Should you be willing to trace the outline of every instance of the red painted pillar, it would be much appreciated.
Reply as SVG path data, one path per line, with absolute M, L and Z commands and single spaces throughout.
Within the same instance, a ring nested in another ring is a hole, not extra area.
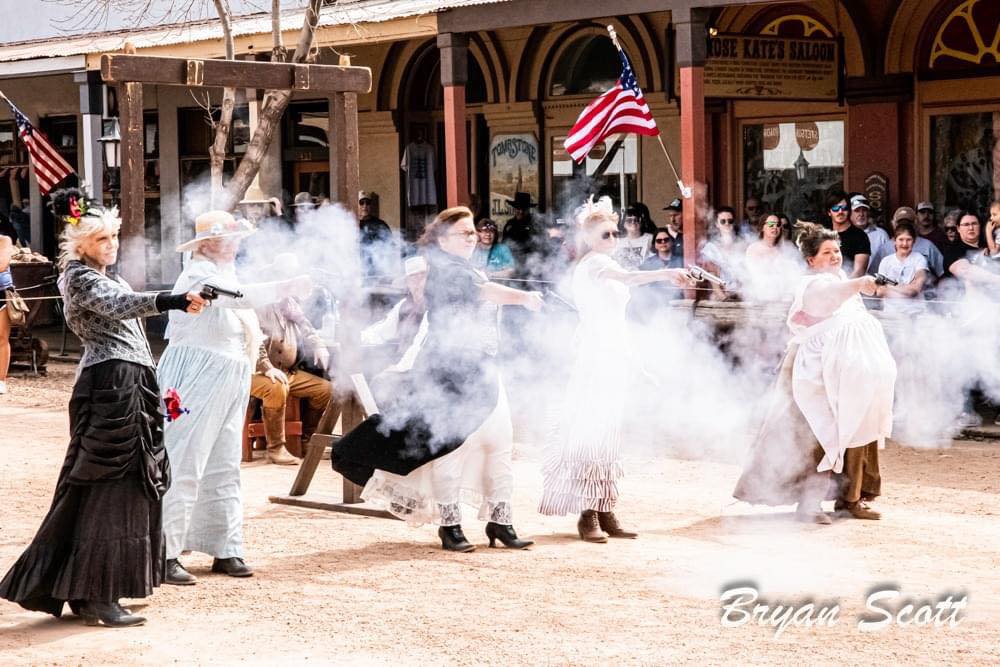
M 446 186 L 447 207 L 468 204 L 469 200 L 468 165 L 468 153 L 466 141 L 465 85 L 451 85 L 444 87 Z
M 709 16 L 706 10 L 694 8 L 675 12 L 676 60 L 679 66 L 680 88 L 681 177 L 684 185 L 691 189 L 693 198 L 685 199 L 682 214 L 684 242 L 684 260 L 686 265 L 696 264 L 699 247 L 705 241 L 706 227 L 703 217 L 706 210 L 706 189 L 708 160 L 705 153 L 709 143 L 706 136 L 707 129 L 704 91 L 704 66 L 707 54 L 707 33 L 706 26 Z
M 468 38 L 465 34 L 444 33 L 437 36 L 441 65 L 440 70 L 444 96 L 446 197 L 448 207 L 469 203 L 468 156 L 466 135 L 465 86 L 467 80 Z
M 693 189 L 693 198 L 685 201 L 682 214 L 683 225 L 685 264 L 697 264 L 698 245 L 704 240 L 705 228 L 700 214 L 705 210 L 705 185 L 707 181 L 706 130 L 704 99 L 704 67 L 680 67 L 681 127 L 681 176 L 684 184 Z

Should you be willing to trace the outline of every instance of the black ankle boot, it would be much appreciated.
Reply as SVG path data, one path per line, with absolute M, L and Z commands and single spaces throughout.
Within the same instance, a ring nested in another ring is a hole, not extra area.
M 197 578 L 190 574 L 177 559 L 167 559 L 165 563 L 165 570 L 163 583 L 173 585 L 193 585 L 197 582 Z
M 147 621 L 144 617 L 134 615 L 122 607 L 116 602 L 106 603 L 108 602 L 85 601 L 79 609 L 86 625 L 95 626 L 102 624 L 108 627 L 126 627 L 142 625 Z
M 462 530 L 460 525 L 439 526 L 438 534 L 442 542 L 442 548 L 449 551 L 466 552 L 474 551 L 475 546 L 468 542 Z
M 489 540 L 489 545 L 491 548 L 495 547 L 495 541 L 499 540 L 505 547 L 515 549 L 525 549 L 535 543 L 531 540 L 523 540 L 518 538 L 512 526 L 499 524 L 492 522 L 486 523 L 485 532 Z

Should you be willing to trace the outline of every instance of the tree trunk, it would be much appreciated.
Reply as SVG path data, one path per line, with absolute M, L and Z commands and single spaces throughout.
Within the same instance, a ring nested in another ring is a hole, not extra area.
M 280 125 L 280 121 L 292 95 L 290 90 L 271 90 L 266 93 L 257 125 L 247 150 L 240 162 L 233 177 L 219 198 L 217 207 L 224 210 L 232 210 L 242 198 L 259 170 L 261 162 L 274 136 Z M 305 13 L 305 18 L 295 52 L 290 62 L 300 63 L 314 60 L 312 48 L 322 0 L 310 0 Z
M 210 183 L 211 203 L 213 208 L 218 207 L 223 191 L 223 173 L 232 121 L 236 92 L 235 88 L 224 88 L 219 120 L 215 122 L 210 119 L 215 129 L 214 141 L 209 151 L 210 157 L 211 178 Z M 227 60 L 235 60 L 235 44 L 231 29 L 231 18 L 228 5 L 221 0 L 214 0 L 214 4 L 222 25 L 224 42 Z

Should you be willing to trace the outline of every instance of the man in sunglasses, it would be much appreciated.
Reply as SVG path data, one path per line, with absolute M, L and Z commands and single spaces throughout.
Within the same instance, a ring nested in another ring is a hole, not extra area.
M 741 222 L 739 231 L 741 235 L 755 238 L 760 230 L 760 226 L 767 208 L 757 196 L 751 196 L 746 199 L 744 206 L 744 218 Z
M 663 210 L 667 212 L 666 219 L 666 228 L 673 242 L 673 254 L 683 259 L 684 253 L 684 241 L 682 233 L 682 201 L 678 198 L 674 198 Z
M 848 278 L 857 278 L 865 275 L 871 254 L 871 244 L 866 233 L 852 224 L 850 218 L 850 207 L 848 195 L 843 190 L 834 190 L 827 195 L 827 209 L 830 217 L 833 230 L 837 232 L 840 238 L 841 250 L 843 258 L 843 270 L 848 274 Z

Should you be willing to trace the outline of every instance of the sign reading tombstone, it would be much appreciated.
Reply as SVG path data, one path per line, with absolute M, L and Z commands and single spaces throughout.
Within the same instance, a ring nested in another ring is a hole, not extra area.
M 539 155 L 538 142 L 534 135 L 530 134 L 498 134 L 492 138 L 489 155 L 490 191 L 489 217 L 504 219 L 513 213 L 506 202 L 517 192 L 529 192 L 533 201 L 537 201 L 539 196 Z
M 730 98 L 818 100 L 834 100 L 838 98 L 839 85 L 840 46 L 836 39 L 794 38 L 732 34 L 719 34 L 708 38 L 708 55 L 704 70 L 704 93 L 706 97 Z

